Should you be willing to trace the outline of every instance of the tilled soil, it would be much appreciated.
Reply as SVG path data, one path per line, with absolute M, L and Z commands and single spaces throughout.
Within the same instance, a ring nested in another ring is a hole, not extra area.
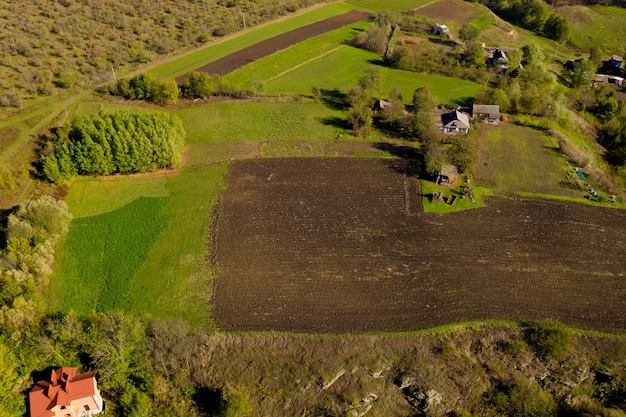
M 194 71 L 206 72 L 212 74 L 224 75 L 233 71 L 247 64 L 310 38 L 371 17 L 371 14 L 361 11 L 354 10 L 349 12 L 323 20 L 291 31 L 263 41 L 212 62 Z M 186 74 L 175 79 L 179 85 L 183 84 Z
M 263 330 L 326 333 L 396 331 L 417 330 L 466 320 L 509 319 L 536 320 L 552 317 L 572 326 L 622 332 L 626 327 L 626 211 L 551 200 L 515 198 L 490 198 L 487 207 L 446 215 L 424 214 L 419 207 L 417 180 L 409 175 L 401 160 L 366 158 L 294 158 L 290 159 L 258 159 L 232 162 L 229 177 L 229 188 L 223 197 L 214 229 L 214 256 L 221 275 L 215 280 L 212 301 L 215 320 L 222 330 Z

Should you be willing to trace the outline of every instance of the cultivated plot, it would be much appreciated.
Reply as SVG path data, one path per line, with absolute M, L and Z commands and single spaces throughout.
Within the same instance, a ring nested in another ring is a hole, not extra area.
M 421 213 L 414 197 L 419 193 L 414 178 L 406 175 L 402 161 L 391 159 L 359 158 L 303 158 L 237 161 L 231 164 L 228 192 L 224 195 L 214 230 L 214 259 L 221 272 L 214 285 L 212 304 L 215 321 L 224 330 L 265 330 L 309 332 L 409 331 L 472 319 L 542 319 L 553 317 L 573 326 L 620 331 L 626 326 L 626 212 L 547 200 L 490 198 L 487 207 L 442 216 Z

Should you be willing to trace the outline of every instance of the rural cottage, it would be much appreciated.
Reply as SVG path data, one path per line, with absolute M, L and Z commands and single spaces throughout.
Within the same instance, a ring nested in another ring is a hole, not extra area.
M 103 401 L 97 386 L 94 372 L 76 375 L 77 369 L 70 367 L 63 367 L 52 371 L 49 380 L 37 382 L 29 394 L 29 401 L 30 417 L 87 417 L 99 413 L 103 410 Z

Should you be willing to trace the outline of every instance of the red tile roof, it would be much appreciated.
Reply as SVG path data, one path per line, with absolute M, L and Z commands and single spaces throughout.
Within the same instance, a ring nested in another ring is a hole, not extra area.
M 73 400 L 94 396 L 96 393 L 95 372 L 85 373 L 76 376 L 77 368 L 67 367 L 63 367 L 52 371 L 49 381 L 38 381 L 29 393 L 30 413 L 30 417 L 54 417 L 55 413 L 51 409 L 57 405 L 64 406 L 69 406 Z

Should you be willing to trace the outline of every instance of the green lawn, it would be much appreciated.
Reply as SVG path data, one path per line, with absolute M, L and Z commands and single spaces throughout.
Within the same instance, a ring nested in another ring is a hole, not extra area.
M 420 185 L 422 197 L 422 204 L 424 212 L 431 213 L 438 213 L 443 214 L 458 211 L 481 207 L 485 205 L 485 197 L 491 195 L 492 191 L 489 188 L 472 186 L 476 202 L 472 202 L 468 195 L 462 198 L 463 194 L 461 190 L 461 186 L 466 185 L 465 183 L 452 189 L 438 185 L 431 181 L 421 180 Z M 435 192 L 441 192 L 444 199 L 443 203 L 440 201 L 432 202 L 432 194 Z M 457 197 L 456 201 L 451 205 L 447 204 L 444 200 L 453 195 Z
M 201 50 L 174 60 L 150 70 L 150 72 L 159 77 L 174 78 L 194 70 L 232 53 L 278 35 L 321 20 L 352 10 L 352 8 L 346 5 L 335 3 L 296 16 L 254 29 L 242 34 L 231 37 Z

